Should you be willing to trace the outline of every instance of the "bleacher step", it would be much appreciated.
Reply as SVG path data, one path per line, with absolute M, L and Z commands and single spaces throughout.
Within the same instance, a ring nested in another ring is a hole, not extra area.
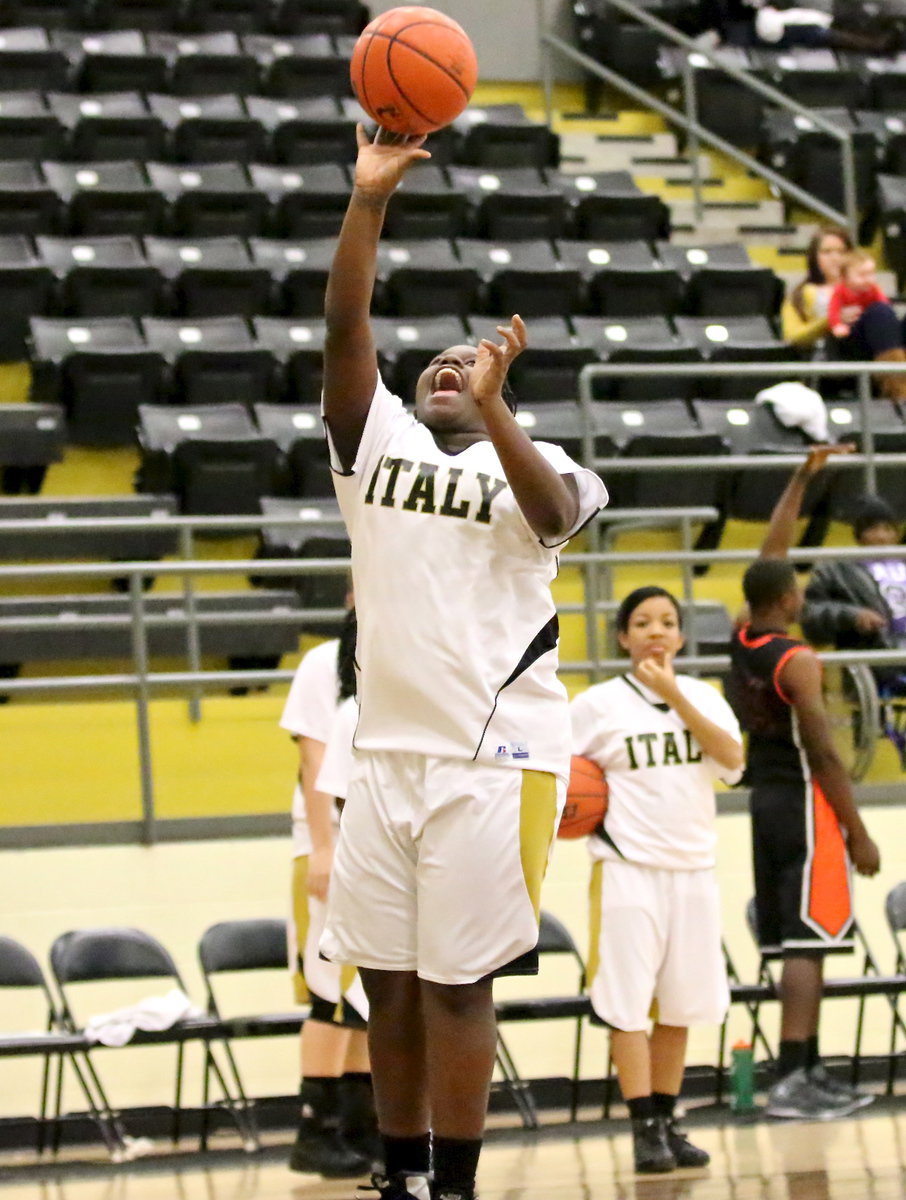
M 572 173 L 623 170 L 633 170 L 637 159 L 655 157 L 674 159 L 678 156 L 675 135 L 668 133 L 646 135 L 604 136 L 593 134 L 570 132 L 561 136 L 561 169 Z

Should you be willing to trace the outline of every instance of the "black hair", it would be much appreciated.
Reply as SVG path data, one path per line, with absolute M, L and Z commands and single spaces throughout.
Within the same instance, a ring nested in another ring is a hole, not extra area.
M 618 608 L 616 616 L 616 625 L 619 633 L 627 633 L 631 617 L 636 608 L 647 600 L 654 597 L 663 597 L 672 603 L 677 615 L 679 628 L 682 629 L 683 617 L 681 606 L 675 596 L 667 590 L 659 586 L 651 585 L 638 588 L 625 597 Z
M 787 594 L 796 587 L 796 575 L 794 565 L 786 559 L 760 559 L 749 566 L 743 577 L 743 590 L 746 601 L 752 614 L 763 611 L 779 602 Z
M 896 525 L 895 515 L 891 505 L 885 500 L 877 495 L 865 494 L 858 499 L 853 507 L 852 524 L 852 530 L 857 541 L 866 530 L 881 524 L 887 524 Z
M 337 657 L 338 689 L 338 700 L 342 701 L 356 695 L 357 689 L 355 658 L 357 628 L 356 611 L 352 607 L 346 614 L 339 638 Z
M 508 378 L 505 377 L 501 391 L 502 397 L 507 406 L 514 415 L 517 411 L 518 401 Z

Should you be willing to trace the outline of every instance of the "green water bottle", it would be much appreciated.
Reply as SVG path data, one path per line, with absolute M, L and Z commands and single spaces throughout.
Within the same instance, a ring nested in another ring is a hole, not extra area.
M 754 1099 L 754 1056 L 751 1044 L 744 1041 L 738 1041 L 733 1045 L 730 1072 L 731 1096 L 731 1108 L 736 1112 L 750 1112 L 755 1108 Z

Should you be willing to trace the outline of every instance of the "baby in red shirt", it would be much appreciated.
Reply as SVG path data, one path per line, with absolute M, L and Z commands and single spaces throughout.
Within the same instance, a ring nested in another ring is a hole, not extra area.
M 878 302 L 887 303 L 887 298 L 877 284 L 875 259 L 868 251 L 856 250 L 847 255 L 843 262 L 840 282 L 836 284 L 830 296 L 828 312 L 828 325 L 833 335 L 838 338 L 845 338 L 850 334 L 852 326 L 862 312 L 872 304 Z M 860 313 L 848 322 L 843 320 L 841 315 L 843 309 L 858 309 Z

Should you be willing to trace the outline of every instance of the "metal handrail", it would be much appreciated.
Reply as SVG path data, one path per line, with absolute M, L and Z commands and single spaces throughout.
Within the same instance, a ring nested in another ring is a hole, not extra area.
M 691 140 L 692 180 L 696 220 L 701 221 L 703 211 L 702 184 L 697 162 L 698 143 L 703 142 L 724 154 L 829 221 L 846 226 L 853 236 L 857 238 L 859 221 L 854 146 L 851 132 L 839 127 L 820 114 L 797 103 L 776 88 L 746 71 L 722 61 L 711 52 L 629 0 L 605 0 L 609 4 L 659 33 L 667 40 L 706 61 L 716 69 L 785 110 L 808 119 L 814 127 L 837 139 L 841 143 L 843 174 L 844 212 L 839 211 L 701 124 L 697 118 L 698 107 L 694 63 L 686 59 L 683 71 L 684 113 L 678 109 L 579 50 L 544 27 L 542 0 L 538 0 L 539 51 L 541 60 L 547 124 L 551 126 L 553 118 L 553 82 L 549 51 L 555 51 L 688 132 Z

